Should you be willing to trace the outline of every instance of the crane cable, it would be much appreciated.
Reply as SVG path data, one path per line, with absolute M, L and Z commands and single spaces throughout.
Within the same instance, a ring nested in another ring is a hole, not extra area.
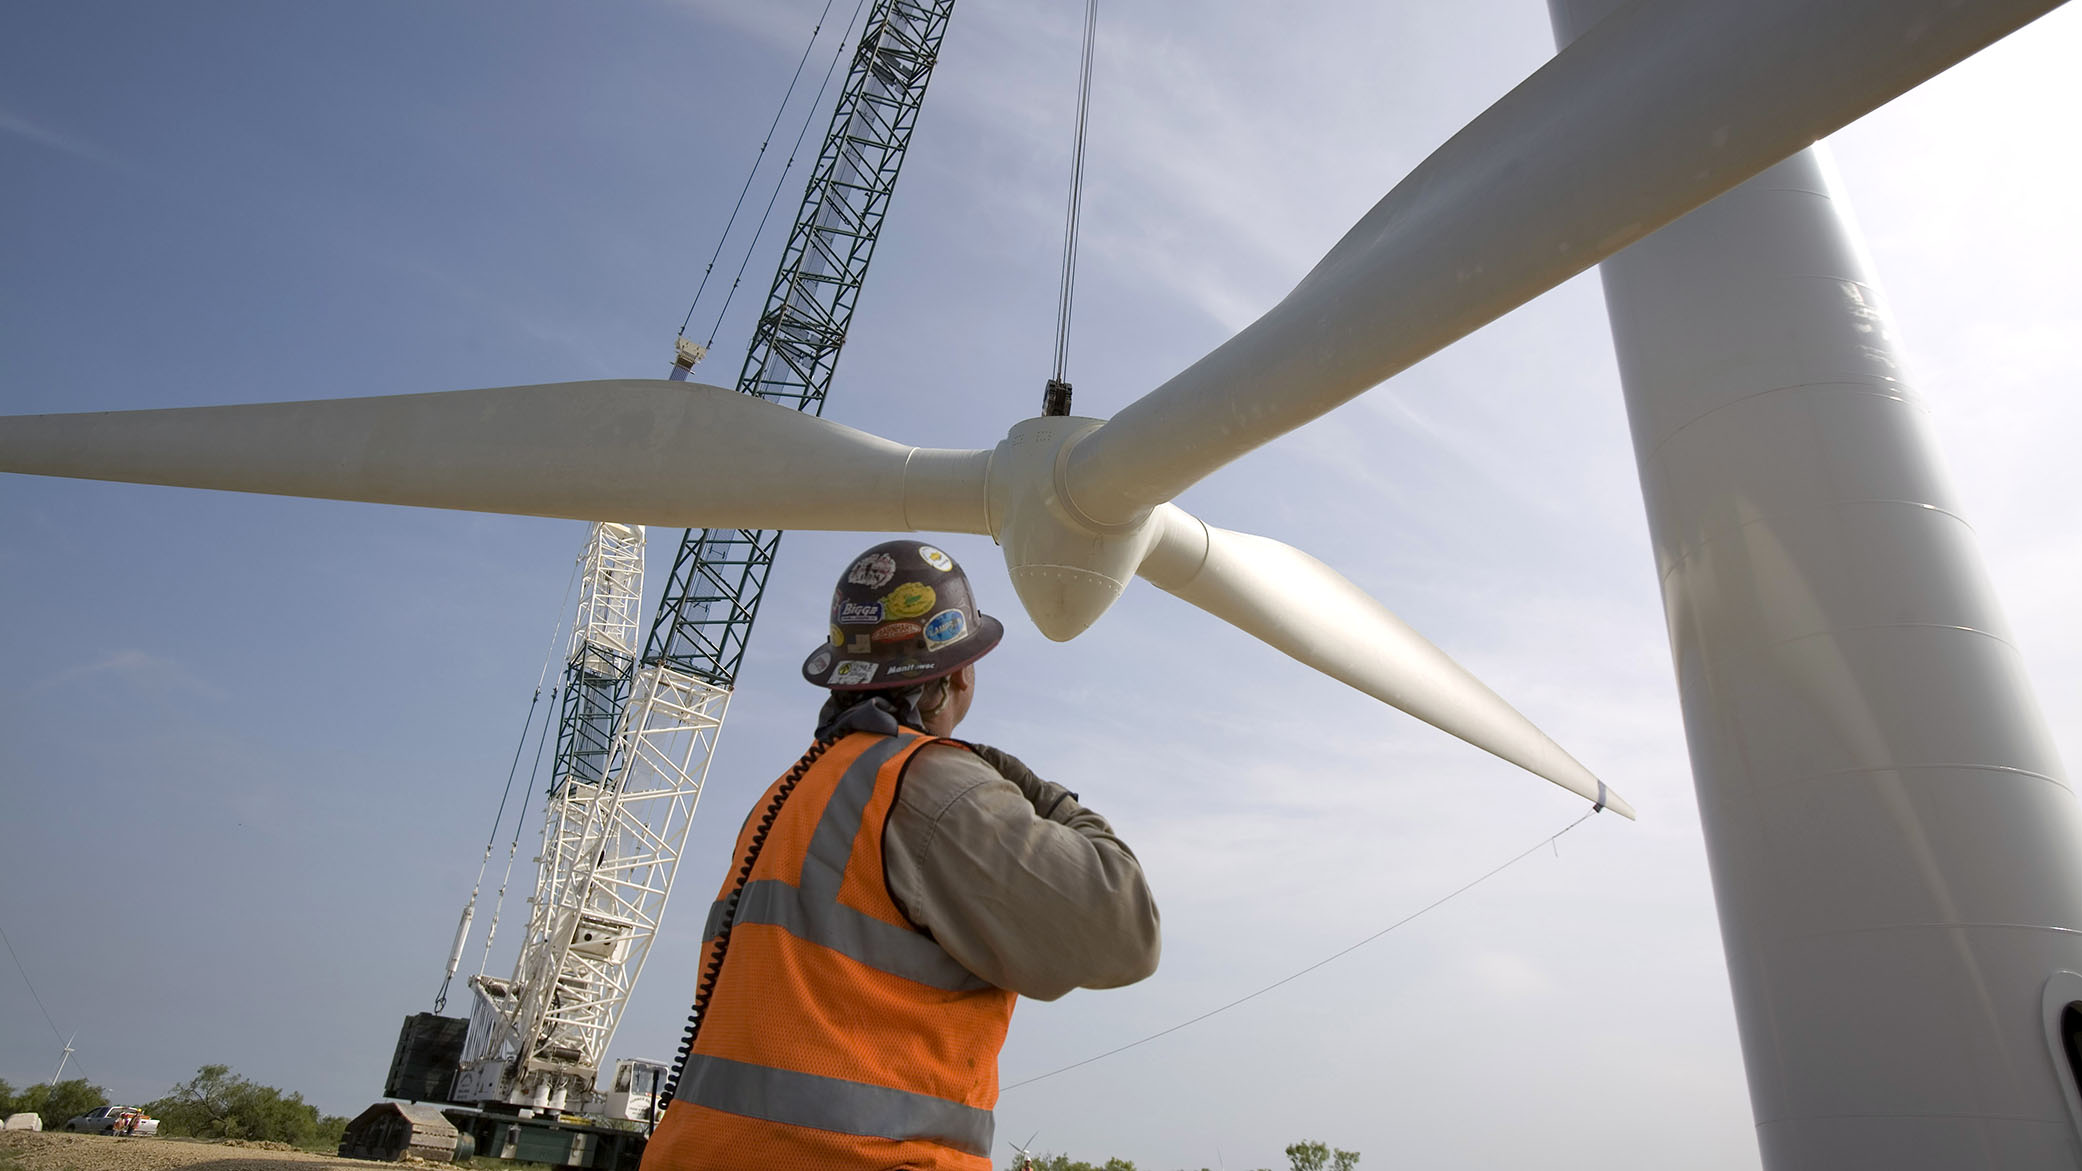
M 505 870 L 498 890 L 493 913 L 483 945 L 478 974 L 482 975 L 488 962 L 501 918 L 504 903 L 513 870 L 529 804 L 536 786 L 533 782 L 540 775 L 542 757 L 548 736 L 549 721 L 545 720 L 538 731 L 537 747 L 529 776 L 531 782 L 523 791 L 523 805 L 517 815 Z M 558 690 L 552 689 L 551 697 L 553 703 Z
M 434 1011 L 438 1014 L 445 1009 L 448 990 L 465 944 L 483 882 L 516 777 L 518 762 L 524 750 L 558 645 L 566 629 L 565 616 L 583 559 L 575 561 L 551 632 L 549 644 L 527 710 L 493 825 L 490 829 L 478 873 L 461 918 L 450 961 L 434 1002 Z M 525 817 L 525 798 L 524 804 L 520 819 Z M 553 687 L 551 691 L 553 700 L 557 689 Z
M 799 81 L 810 54 L 821 32 L 821 28 L 835 0 L 826 0 L 781 102 L 759 147 L 745 181 L 709 261 L 679 331 L 683 337 L 717 261 L 753 182 L 767 149 Z
M 841 39 L 807 112 L 781 172 L 776 178 L 764 210 L 727 293 L 705 340 L 704 347 L 712 347 L 725 315 L 773 211 L 789 171 L 798 157 L 800 149 L 840 60 L 844 59 L 844 46 L 850 40 L 853 26 L 866 8 L 867 0 L 859 0 L 847 26 L 847 35 Z
M 1081 198 L 1084 179 L 1089 105 L 1095 46 L 1097 0 L 1087 0 L 1084 23 L 1071 183 L 1067 204 L 1054 355 L 1053 372 L 1044 391 L 1043 415 L 1066 416 L 1070 410 L 1071 388 L 1065 377 L 1075 286 L 1075 264 L 1081 220 Z
M 1143 1045 L 1201 1022 L 1259 997 L 1329 964 L 1373 942 L 1482 884 L 1545 847 L 1554 845 L 1558 855 L 1558 840 L 1600 811 L 1595 807 L 1563 828 L 1545 837 L 1486 872 L 1368 936 L 1259 989 L 1169 1027 L 1085 1059 L 1003 1086 L 1001 1093 L 1042 1081 Z

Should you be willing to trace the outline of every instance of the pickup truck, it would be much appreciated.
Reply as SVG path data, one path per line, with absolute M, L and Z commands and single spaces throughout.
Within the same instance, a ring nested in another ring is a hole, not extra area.
M 65 1131 L 125 1136 L 151 1136 L 156 1134 L 159 1123 L 136 1107 L 111 1105 L 97 1108 L 68 1120 L 63 1127 Z

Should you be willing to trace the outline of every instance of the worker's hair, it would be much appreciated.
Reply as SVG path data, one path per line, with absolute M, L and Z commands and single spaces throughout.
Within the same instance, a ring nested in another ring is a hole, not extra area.
M 951 681 L 955 675 L 949 674 L 919 685 L 916 703 L 916 709 L 923 718 L 935 717 L 946 705 L 952 697 Z

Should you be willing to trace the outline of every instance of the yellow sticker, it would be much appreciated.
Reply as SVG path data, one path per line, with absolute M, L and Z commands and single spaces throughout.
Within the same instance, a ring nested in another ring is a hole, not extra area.
M 830 645 L 835 648 L 842 647 L 845 645 L 845 635 L 837 625 L 830 626 Z
M 907 582 L 899 585 L 880 599 L 886 619 L 905 619 L 919 617 L 931 611 L 937 599 L 935 589 L 920 582 Z

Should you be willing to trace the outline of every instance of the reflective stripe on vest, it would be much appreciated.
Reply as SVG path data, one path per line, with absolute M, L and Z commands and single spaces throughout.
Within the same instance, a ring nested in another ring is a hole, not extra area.
M 943 1099 L 890 1088 L 740 1062 L 699 1054 L 690 1057 L 683 1073 L 680 1097 L 710 1108 L 784 1124 L 880 1138 L 925 1140 L 987 1158 L 994 1130 L 993 1113 Z
M 758 924 L 878 971 L 942 993 L 1003 995 L 1009 996 L 968 971 L 925 933 L 864 911 L 839 899 L 883 769 L 928 739 L 906 728 L 898 735 L 879 738 L 848 762 L 831 788 L 804 847 L 801 837 L 791 839 L 802 853 L 797 883 L 780 878 L 754 878 L 739 888 L 730 928 Z M 676 1097 L 690 1105 L 771 1123 L 864 1138 L 927 1143 L 987 1161 L 995 1132 L 992 1111 L 962 1101 L 873 1082 L 817 1074 L 698 1051 L 688 1056 Z M 716 940 L 731 900 L 727 894 L 712 905 L 703 938 Z M 792 858 L 775 862 L 784 875 L 792 865 Z M 878 905 L 889 903 L 884 878 Z M 1002 1041 L 1002 1021 L 995 1040 Z
M 901 736 L 888 738 L 861 754 L 845 771 L 814 831 L 798 886 L 771 879 L 747 882 L 741 893 L 733 924 L 759 923 L 780 927 L 798 938 L 824 946 L 869 966 L 938 989 L 963 992 L 991 986 L 970 973 L 927 936 L 862 913 L 838 901 L 839 887 L 880 768 L 918 736 L 907 730 Z M 728 899 L 713 902 L 705 927 L 703 940 L 713 940 L 720 930 Z
M 965 969 L 930 938 L 865 914 L 837 902 L 837 881 L 832 879 L 828 891 L 811 891 L 807 866 L 803 889 L 778 880 L 757 880 L 747 884 L 740 898 L 734 924 L 760 923 L 779 927 L 797 937 L 818 944 L 874 968 L 930 987 L 952 991 L 971 991 L 991 986 Z M 723 903 L 712 906 L 708 938 L 712 938 L 720 925 Z

